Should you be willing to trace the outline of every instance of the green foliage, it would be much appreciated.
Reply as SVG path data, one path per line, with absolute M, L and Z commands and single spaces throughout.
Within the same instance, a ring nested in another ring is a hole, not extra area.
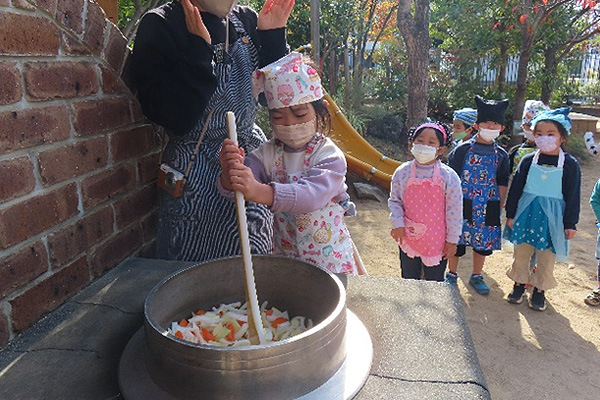
M 572 154 L 577 160 L 581 162 L 585 162 L 589 160 L 591 156 L 586 147 L 582 132 L 573 132 L 569 137 L 567 141 L 564 145 L 564 149 L 568 152 Z

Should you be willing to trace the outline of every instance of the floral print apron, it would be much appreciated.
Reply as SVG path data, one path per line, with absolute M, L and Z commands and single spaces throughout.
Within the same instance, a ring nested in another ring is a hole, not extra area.
M 274 253 L 302 260 L 324 268 L 334 273 L 357 274 L 358 270 L 353 256 L 354 250 L 352 241 L 343 219 L 344 209 L 332 199 L 323 207 L 308 213 L 294 214 L 283 212 L 274 214 Z M 281 183 L 292 183 L 307 175 L 311 167 L 310 162 L 311 155 L 321 139 L 322 135 L 316 135 L 307 146 L 305 153 L 302 171 L 290 174 L 286 171 L 283 160 L 284 150 L 284 144 L 279 144 L 275 152 L 275 180 Z
M 494 153 L 488 155 L 475 153 L 473 149 L 475 142 L 473 140 L 466 155 L 461 174 L 461 183 L 463 195 L 463 231 L 458 244 L 462 245 L 471 246 L 476 250 L 486 251 L 491 250 L 499 250 L 501 246 L 500 201 L 499 192 L 496 177 L 500 158 L 495 144 Z

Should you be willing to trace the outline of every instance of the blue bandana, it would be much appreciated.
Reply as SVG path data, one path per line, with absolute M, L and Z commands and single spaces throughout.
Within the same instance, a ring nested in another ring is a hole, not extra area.
M 564 107 L 562 108 L 554 109 L 542 112 L 537 114 L 531 122 L 532 131 L 535 128 L 536 124 L 541 121 L 553 121 L 558 123 L 562 125 L 570 136 L 572 124 L 569 114 L 573 108 L 569 107 Z

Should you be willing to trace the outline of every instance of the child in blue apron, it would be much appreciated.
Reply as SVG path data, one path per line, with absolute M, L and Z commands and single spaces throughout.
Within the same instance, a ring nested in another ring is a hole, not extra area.
M 304 62 L 301 53 L 291 53 L 281 59 L 258 70 L 253 75 L 253 95 L 264 93 L 270 117 L 274 138 L 261 146 L 244 158 L 244 153 L 230 140 L 224 140 L 219 157 L 223 171 L 217 181 L 217 186 L 222 195 L 232 197 L 232 190 L 243 192 L 245 199 L 268 206 L 274 215 L 273 235 L 273 253 L 299 259 L 327 269 L 335 273 L 357 274 L 365 272 L 361 261 L 344 221 L 344 216 L 355 210 L 350 206 L 345 184 L 346 164 L 344 155 L 332 141 L 321 133 L 327 131 L 330 119 L 326 104 L 322 99 L 323 93 L 320 79 L 315 69 Z
M 574 237 L 579 216 L 581 176 L 578 162 L 573 156 L 563 151 L 562 146 L 570 133 L 571 122 L 568 116 L 571 108 L 563 108 L 540 113 L 531 122 L 538 150 L 522 159 L 517 169 L 508 195 L 506 207 L 507 219 L 504 237 L 515 244 L 513 263 L 507 274 L 514 282 L 513 291 L 507 296 L 507 301 L 517 304 L 522 302 L 527 284 L 533 285 L 533 292 L 529 300 L 529 306 L 535 310 L 542 311 L 546 309 L 545 291 L 558 286 L 553 274 L 555 260 L 565 261 L 568 255 L 568 241 Z M 529 268 L 529 260 L 534 251 L 537 256 L 537 269 L 532 273 Z
M 486 101 L 478 95 L 475 99 L 477 106 L 477 120 L 474 126 L 478 132 L 475 137 L 459 145 L 450 153 L 448 163 L 457 173 L 461 179 L 463 198 L 463 227 L 456 254 L 449 258 L 446 282 L 456 286 L 459 257 L 465 254 L 467 245 L 473 248 L 473 267 L 469 282 L 479 294 L 485 295 L 489 294 L 489 287 L 484 281 L 482 272 L 486 257 L 501 248 L 501 234 L 500 217 L 502 205 L 506 195 L 510 172 L 507 152 L 494 142 L 504 128 L 504 114 L 509 101 Z

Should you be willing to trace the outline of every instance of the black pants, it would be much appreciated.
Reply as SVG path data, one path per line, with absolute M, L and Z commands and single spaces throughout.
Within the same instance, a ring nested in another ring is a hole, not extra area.
M 411 258 L 399 247 L 401 268 L 401 277 L 407 279 L 423 279 L 430 281 L 444 281 L 444 275 L 447 263 L 447 259 L 442 259 L 440 263 L 436 266 L 424 266 L 420 257 Z

